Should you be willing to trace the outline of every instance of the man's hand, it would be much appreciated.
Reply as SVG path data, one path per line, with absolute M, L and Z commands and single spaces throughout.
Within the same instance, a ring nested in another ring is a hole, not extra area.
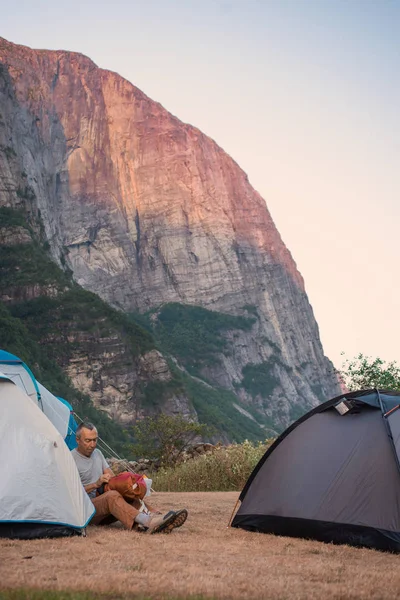
M 108 473 L 103 473 L 96 482 L 96 487 L 99 488 L 102 484 L 107 483 L 108 483 L 111 477 L 112 476 Z

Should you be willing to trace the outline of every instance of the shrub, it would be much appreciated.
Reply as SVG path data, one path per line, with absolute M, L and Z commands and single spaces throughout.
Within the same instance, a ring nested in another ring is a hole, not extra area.
M 351 360 L 346 359 L 342 366 L 340 373 L 344 382 L 350 391 L 362 389 L 375 388 L 375 387 L 383 389 L 400 390 L 400 365 L 395 361 L 388 362 L 378 357 L 374 358 L 364 355 L 361 353 Z
M 205 454 L 181 464 L 174 468 L 165 468 L 152 475 L 154 489 L 161 491 L 187 492 L 192 491 L 234 491 L 242 489 L 251 473 L 273 440 L 253 444 L 247 440 L 241 444 L 236 444 L 226 447 L 217 447 L 211 454 Z
M 163 465 L 168 466 L 175 464 L 185 450 L 192 444 L 196 437 L 204 435 L 207 431 L 207 426 L 194 422 L 189 421 L 180 416 L 174 416 L 161 414 L 155 417 L 148 417 L 138 422 L 133 428 L 135 443 L 132 449 L 139 456 L 145 456 L 158 461 Z

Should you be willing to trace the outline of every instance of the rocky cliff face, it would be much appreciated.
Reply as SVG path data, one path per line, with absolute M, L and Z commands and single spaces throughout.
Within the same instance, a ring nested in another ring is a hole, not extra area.
M 256 316 L 252 331 L 231 332 L 231 353 L 203 372 L 208 379 L 235 391 L 242 403 L 256 405 L 283 425 L 288 425 L 293 407 L 308 407 L 339 390 L 332 365 L 323 354 L 317 326 L 300 275 L 273 222 L 263 199 L 249 184 L 246 174 L 217 144 L 194 127 L 186 125 L 117 74 L 98 68 L 89 58 L 71 52 L 32 50 L 0 39 L 0 61 L 8 81 L 0 107 L 0 131 L 3 147 L 1 205 L 33 204 L 41 215 L 54 260 L 71 268 L 75 281 L 121 310 L 142 312 L 169 302 L 200 305 L 214 311 L 246 316 L 249 310 Z M 269 365 L 276 383 L 267 399 L 240 386 L 246 365 Z M 21 173 L 15 173 L 17 159 Z

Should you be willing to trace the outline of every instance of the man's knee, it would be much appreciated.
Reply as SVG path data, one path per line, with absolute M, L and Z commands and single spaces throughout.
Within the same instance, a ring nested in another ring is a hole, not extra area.
M 113 503 L 117 501 L 122 498 L 122 496 L 118 491 L 114 490 L 112 490 L 105 492 L 102 496 L 103 498 L 107 498 L 107 499 L 109 503 Z

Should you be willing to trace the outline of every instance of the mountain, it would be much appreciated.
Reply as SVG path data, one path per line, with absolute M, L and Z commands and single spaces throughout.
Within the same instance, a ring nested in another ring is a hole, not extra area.
M 87 334 L 80 330 L 83 306 L 69 316 L 76 325 L 76 339 L 67 356 L 59 356 L 55 342 L 53 356 L 77 389 L 89 394 L 95 405 L 120 422 L 130 423 L 147 412 L 142 400 L 144 387 L 153 386 L 152 410 L 159 410 L 170 399 L 176 410 L 211 421 L 214 408 L 223 416 L 227 401 L 237 417 L 279 431 L 304 411 L 340 391 L 333 366 L 324 355 L 317 326 L 302 279 L 269 214 L 266 203 L 251 186 L 245 173 L 217 144 L 194 127 L 184 124 L 117 74 L 99 68 L 88 58 L 75 52 L 35 50 L 0 40 L 0 207 L 29 224 L 30 232 L 20 224 L 3 226 L 0 241 L 7 254 L 14 253 L 0 297 L 14 316 L 29 322 L 31 303 L 56 302 L 62 312 L 68 288 L 92 292 L 116 310 L 112 313 L 147 332 L 154 348 L 138 354 L 148 367 L 141 380 L 131 354 L 119 347 L 117 360 L 126 366 L 122 371 L 108 369 L 112 349 L 97 344 L 98 330 L 87 347 Z M 49 268 L 35 274 L 33 253 L 19 266 L 18 252 L 23 254 L 27 246 L 35 246 Z M 180 382 L 180 392 L 157 388 L 154 382 L 174 380 L 173 371 Z M 69 277 L 69 284 L 57 284 L 47 275 L 57 269 L 56 279 Z M 36 341 L 49 344 L 49 335 Z M 48 314 L 45 309 L 40 318 L 45 322 Z

